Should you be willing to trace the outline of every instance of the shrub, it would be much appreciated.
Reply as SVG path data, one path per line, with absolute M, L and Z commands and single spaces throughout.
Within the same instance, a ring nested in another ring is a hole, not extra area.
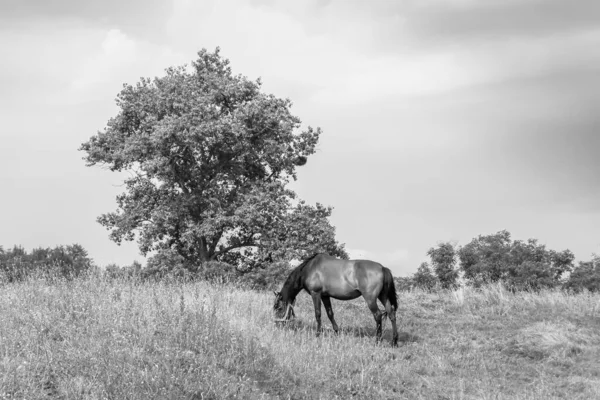
M 586 262 L 580 262 L 578 266 L 572 271 L 567 282 L 565 283 L 564 287 L 575 292 L 579 292 L 585 289 L 591 292 L 600 292 L 600 256 L 595 255 L 592 261 Z
M 445 243 L 441 243 L 435 248 L 430 248 L 427 253 L 430 258 L 435 273 L 442 288 L 447 289 L 457 286 L 458 272 L 455 268 L 457 257 L 456 251 L 452 243 L 447 242 Z
M 538 243 L 536 239 L 530 239 L 526 241 L 512 240 L 508 231 L 501 231 L 492 235 L 480 236 L 458 250 L 458 254 L 460 262 L 460 268 L 464 273 L 463 277 L 472 285 L 476 287 L 489 283 L 501 282 L 513 290 L 537 290 L 546 288 L 561 287 L 563 276 L 573 268 L 574 254 L 568 250 L 559 252 L 547 249 L 545 245 Z
M 34 248 L 30 254 L 22 246 L 15 246 L 10 250 L 6 251 L 0 247 L 0 274 L 3 280 L 10 282 L 23 280 L 29 276 L 43 274 L 54 277 L 72 278 L 78 276 L 95 268 L 93 261 L 88 255 L 87 251 L 79 244 L 64 246 L 58 246 L 54 248 Z
M 256 290 L 279 290 L 292 269 L 288 262 L 281 261 L 279 262 L 275 262 L 268 264 L 261 268 L 257 268 L 244 274 L 240 277 L 240 281 L 243 285 Z
M 138 261 L 134 261 L 130 266 L 121 267 L 116 264 L 110 264 L 105 267 L 104 272 L 104 276 L 108 278 L 113 279 L 117 278 L 119 279 L 128 278 L 132 278 L 141 276 L 142 266 Z
M 427 262 L 423 262 L 419 267 L 417 271 L 413 276 L 412 279 L 414 286 L 421 289 L 430 291 L 434 289 L 439 283 L 438 279 L 436 278 Z
M 410 291 L 415 285 L 413 279 L 410 277 L 395 277 L 394 280 L 397 291 Z

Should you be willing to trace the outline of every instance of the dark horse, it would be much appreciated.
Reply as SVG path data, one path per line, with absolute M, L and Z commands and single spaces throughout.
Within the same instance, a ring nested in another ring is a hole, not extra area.
M 317 324 L 317 337 L 321 332 L 321 301 L 324 305 L 328 316 L 336 333 L 339 329 L 335 321 L 330 299 L 349 300 L 363 296 L 376 321 L 377 327 L 377 342 L 381 342 L 382 328 L 382 320 L 387 315 L 391 321 L 393 333 L 392 340 L 392 346 L 397 346 L 398 336 L 396 322 L 397 296 L 391 271 L 380 264 L 369 260 L 340 260 L 325 254 L 315 254 L 303 262 L 291 272 L 279 293 L 275 292 L 276 297 L 274 307 L 277 321 L 289 321 L 294 315 L 293 307 L 297 294 L 304 289 L 311 295 L 314 305 Z M 385 312 L 379 310 L 377 303 L 378 298 L 385 307 Z

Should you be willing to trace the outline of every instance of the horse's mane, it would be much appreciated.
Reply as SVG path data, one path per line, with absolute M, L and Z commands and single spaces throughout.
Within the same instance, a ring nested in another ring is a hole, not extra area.
M 321 253 L 316 253 L 311 256 L 305 260 L 295 268 L 292 271 L 286 280 L 284 284 L 282 289 L 282 293 L 291 297 L 294 298 L 301 289 L 302 291 L 302 273 L 304 269 L 314 258 Z

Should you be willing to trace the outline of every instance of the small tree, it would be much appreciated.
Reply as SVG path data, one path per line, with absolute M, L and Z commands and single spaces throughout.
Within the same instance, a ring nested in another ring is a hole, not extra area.
M 419 267 L 416 273 L 413 275 L 412 279 L 416 287 L 426 290 L 431 290 L 436 287 L 439 281 L 433 273 L 428 263 L 423 261 Z
M 507 231 L 501 231 L 495 234 L 484 236 L 481 235 L 473 240 L 458 251 L 458 255 L 460 262 L 460 268 L 464 273 L 464 278 L 477 286 L 485 283 L 496 282 L 502 279 L 509 265 L 509 255 L 511 247 L 510 233 Z
M 578 266 L 574 268 L 564 286 L 567 289 L 572 290 L 577 292 L 585 289 L 592 292 L 600 292 L 600 255 L 593 255 L 592 260 L 587 262 L 580 262 Z
M 457 255 L 453 244 L 449 242 L 441 243 L 435 248 L 430 248 L 427 253 L 430 258 L 435 273 L 441 285 L 441 287 L 445 289 L 457 286 L 458 272 L 455 268 L 457 260 Z

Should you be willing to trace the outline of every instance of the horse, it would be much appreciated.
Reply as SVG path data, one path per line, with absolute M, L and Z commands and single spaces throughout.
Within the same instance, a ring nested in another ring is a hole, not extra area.
M 396 323 L 397 295 L 393 278 L 390 270 L 376 262 L 368 260 L 343 260 L 321 253 L 317 253 L 306 259 L 289 274 L 280 292 L 274 292 L 275 296 L 274 310 L 277 322 L 286 322 L 292 319 L 295 315 L 293 308 L 297 294 L 304 289 L 312 297 L 317 325 L 317 337 L 322 332 L 321 317 L 321 303 L 324 304 L 328 317 L 336 334 L 340 331 L 334 317 L 330 298 L 346 301 L 355 299 L 362 295 L 374 317 L 377 326 L 376 337 L 376 343 L 381 342 L 382 330 L 382 321 L 386 316 L 391 320 L 393 334 L 391 342 L 392 346 L 397 346 L 398 336 Z M 386 312 L 380 310 L 377 303 L 378 298 L 384 307 Z

